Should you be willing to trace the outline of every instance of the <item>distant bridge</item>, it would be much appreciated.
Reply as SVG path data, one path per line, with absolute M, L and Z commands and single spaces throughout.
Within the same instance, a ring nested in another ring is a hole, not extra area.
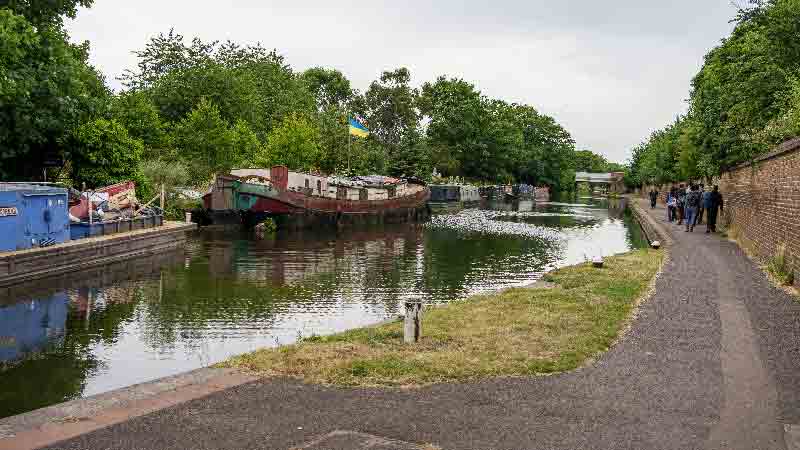
M 587 183 L 592 191 L 597 187 L 598 187 L 602 190 L 615 193 L 624 193 L 624 186 L 623 182 L 624 172 L 597 173 L 581 172 L 576 172 L 576 185 L 579 183 Z

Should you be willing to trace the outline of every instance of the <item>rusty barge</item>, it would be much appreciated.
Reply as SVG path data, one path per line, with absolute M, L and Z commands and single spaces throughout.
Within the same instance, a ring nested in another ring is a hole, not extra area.
M 350 225 L 392 223 L 415 221 L 427 219 L 430 213 L 427 203 L 430 197 L 430 190 L 424 182 L 413 179 L 402 179 L 375 175 L 347 178 L 289 171 L 286 166 L 276 166 L 269 169 L 236 169 L 225 175 L 218 176 L 208 193 L 203 197 L 205 209 L 213 223 L 233 223 L 237 221 L 246 227 L 251 227 L 268 218 L 272 218 L 278 227 L 284 229 L 302 229 L 327 226 L 340 227 Z

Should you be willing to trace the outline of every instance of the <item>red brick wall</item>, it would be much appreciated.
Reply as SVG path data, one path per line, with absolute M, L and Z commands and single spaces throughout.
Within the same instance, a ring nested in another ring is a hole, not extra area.
M 725 173 L 717 181 L 725 201 L 725 212 L 722 219 L 728 227 L 737 230 L 740 238 L 744 238 L 756 255 L 766 261 L 774 255 L 779 245 L 786 245 L 788 255 L 796 274 L 800 269 L 800 138 L 784 143 L 771 153 L 757 159 L 754 163 L 743 165 Z
M 795 274 L 795 284 L 800 286 L 800 137 L 786 142 L 771 152 L 758 158 L 752 163 L 744 164 L 729 171 L 714 179 L 711 185 L 719 185 L 725 204 L 724 214 L 719 219 L 728 229 L 738 231 L 738 238 L 743 238 L 747 247 L 755 252 L 757 257 L 766 262 L 774 256 L 779 245 L 786 245 L 788 258 Z M 673 185 L 687 184 L 687 182 L 666 184 L 658 187 L 661 201 L 665 201 L 666 194 Z M 653 186 L 643 186 L 639 194 L 646 198 Z

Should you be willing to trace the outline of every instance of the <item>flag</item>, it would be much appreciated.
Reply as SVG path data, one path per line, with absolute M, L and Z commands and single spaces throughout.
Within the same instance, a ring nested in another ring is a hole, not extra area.
M 357 120 L 353 118 L 349 118 L 349 131 L 350 135 L 361 137 L 367 137 L 369 134 L 369 130 Z

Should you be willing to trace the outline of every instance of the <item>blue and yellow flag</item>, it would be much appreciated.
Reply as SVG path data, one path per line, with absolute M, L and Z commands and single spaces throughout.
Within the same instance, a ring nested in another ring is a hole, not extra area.
M 361 137 L 367 137 L 369 134 L 369 130 L 357 120 L 353 118 L 349 118 L 349 131 L 350 135 Z

